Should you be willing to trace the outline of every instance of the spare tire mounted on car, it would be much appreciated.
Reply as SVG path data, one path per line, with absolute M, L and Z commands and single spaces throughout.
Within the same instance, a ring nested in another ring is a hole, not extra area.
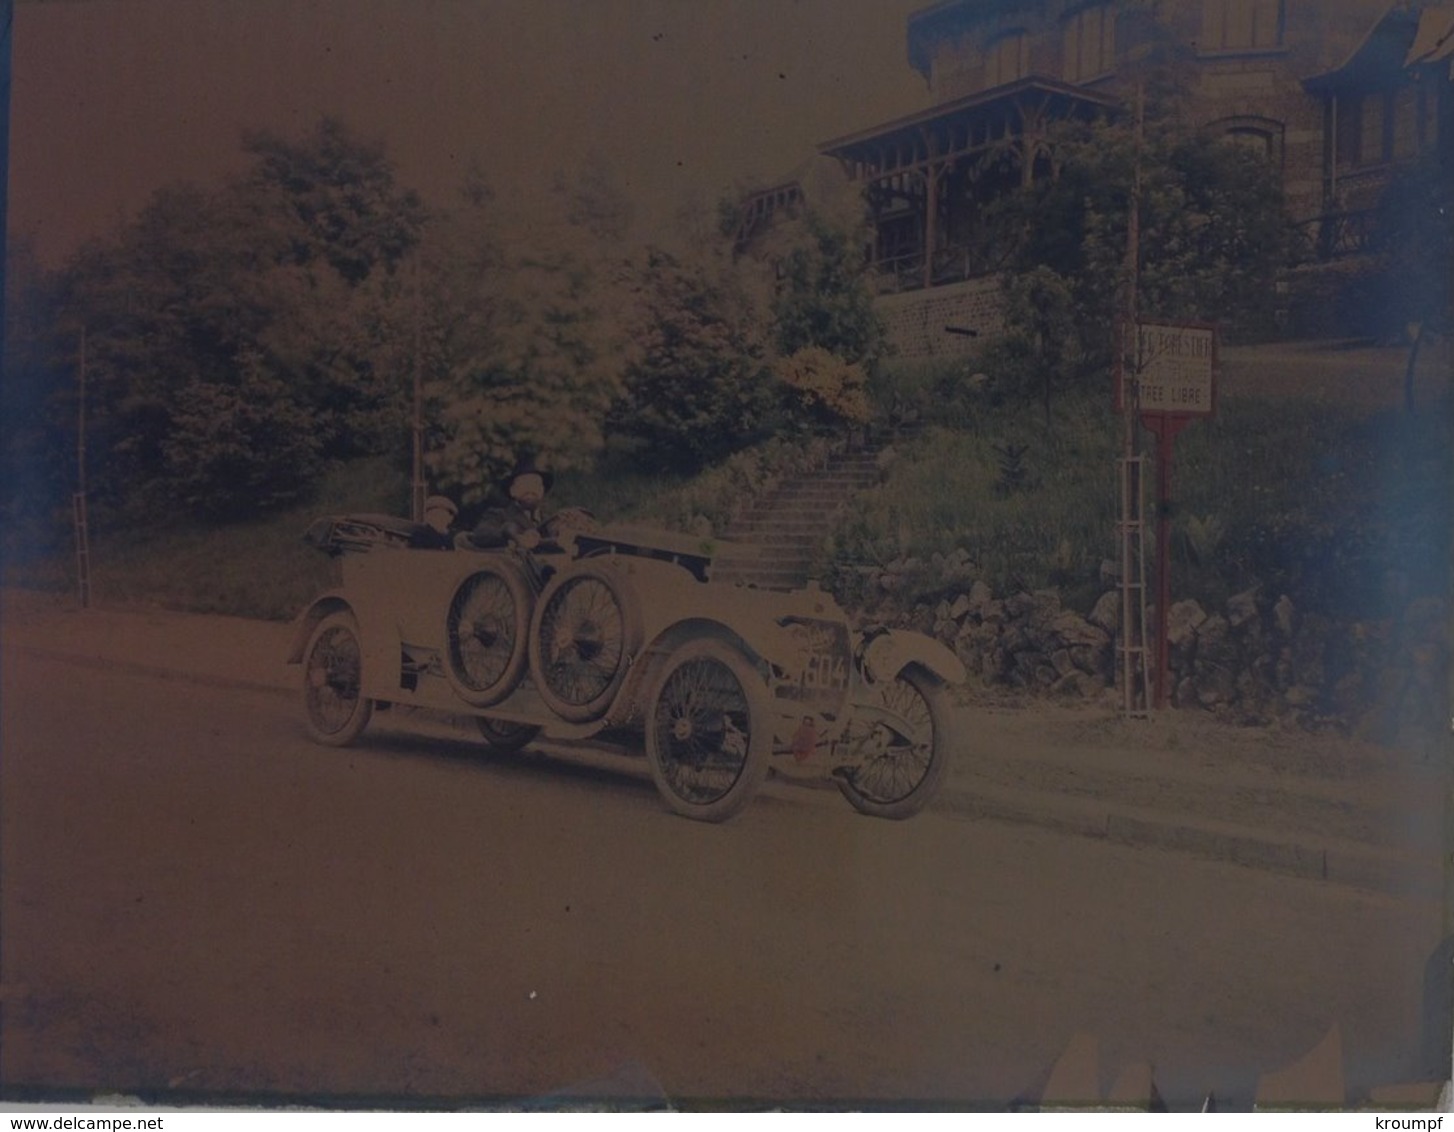
M 530 673 L 540 697 L 554 713 L 571 722 L 587 722 L 599 718 L 609 708 L 640 645 L 641 631 L 636 601 L 626 582 L 607 567 L 589 567 L 554 578 L 536 605 L 530 636 Z

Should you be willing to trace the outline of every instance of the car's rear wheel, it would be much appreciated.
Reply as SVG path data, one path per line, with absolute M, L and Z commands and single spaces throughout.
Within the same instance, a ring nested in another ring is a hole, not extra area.
M 531 635 L 530 668 L 536 690 L 552 712 L 571 722 L 589 722 L 605 714 L 622 682 L 641 635 L 634 605 L 620 581 L 594 569 L 558 578 L 546 591 L 536 609 Z
M 671 655 L 647 702 L 645 746 L 653 780 L 667 805 L 677 813 L 700 820 L 723 821 L 740 811 L 753 797 L 766 774 L 770 760 L 772 737 L 768 703 L 763 682 L 740 652 L 718 641 L 697 641 L 684 646 Z
M 514 570 L 487 568 L 475 571 L 458 584 L 446 615 L 445 675 L 459 697 L 475 707 L 488 707 L 505 698 L 519 682 L 526 662 L 531 599 L 525 582 Z
M 485 717 L 477 717 L 476 722 L 486 747 L 491 754 L 508 754 L 518 751 L 534 740 L 542 730 L 536 725 L 492 719 Z
M 362 693 L 362 646 L 356 620 L 351 612 L 338 611 L 323 617 L 310 638 L 303 659 L 305 721 L 308 735 L 315 741 L 329 746 L 345 746 L 356 740 L 371 718 L 374 703 Z
M 850 726 L 848 742 L 864 754 L 861 763 L 845 769 L 836 777 L 841 791 L 855 808 L 868 815 L 894 819 L 909 818 L 924 809 L 940 790 L 947 775 L 950 758 L 948 736 L 948 692 L 942 682 L 920 668 L 910 668 L 882 686 L 882 714 L 877 718 L 855 720 Z

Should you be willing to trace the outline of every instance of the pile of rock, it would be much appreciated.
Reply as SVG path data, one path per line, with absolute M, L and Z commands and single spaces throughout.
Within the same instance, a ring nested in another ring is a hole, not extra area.
M 1088 618 L 1063 607 L 1057 590 L 1022 592 L 997 601 L 986 584 L 977 580 L 965 594 L 937 603 L 929 630 L 953 649 L 970 672 L 987 683 L 1080 696 L 1097 694 L 1111 684 L 1114 672 L 1113 636 L 1119 620 L 1119 597 L 1113 592 L 1101 600 Z
M 1408 603 L 1398 617 L 1375 620 L 1339 620 L 1314 612 L 1301 613 L 1286 594 L 1269 603 L 1256 590 L 1230 597 L 1223 611 L 1210 613 L 1193 600 L 1173 603 L 1168 612 L 1169 658 L 1176 706 L 1226 711 L 1249 723 L 1285 720 L 1308 726 L 1334 726 L 1389 738 L 1409 729 L 1428 731 L 1447 716 L 1449 612 L 1442 598 L 1422 597 Z
M 1448 606 L 1441 598 L 1425 597 L 1409 602 L 1396 619 L 1339 621 L 1314 612 L 1301 613 L 1286 594 L 1271 600 L 1255 589 L 1232 596 L 1220 610 L 1209 611 L 1193 600 L 1175 602 L 1168 611 L 1169 663 L 1174 706 L 1210 710 L 1248 724 L 1284 721 L 1308 727 L 1332 726 L 1390 740 L 1410 730 L 1436 735 L 1448 716 L 1449 635 Z M 1100 695 L 1115 684 L 1121 617 L 1118 590 L 1103 594 L 1087 617 L 1063 607 L 1057 590 L 1022 592 L 998 600 L 983 581 L 975 581 L 967 590 L 931 606 L 921 606 L 906 620 L 947 644 L 983 684 L 1074 696 Z M 1148 632 L 1154 623 L 1154 609 L 1148 612 Z

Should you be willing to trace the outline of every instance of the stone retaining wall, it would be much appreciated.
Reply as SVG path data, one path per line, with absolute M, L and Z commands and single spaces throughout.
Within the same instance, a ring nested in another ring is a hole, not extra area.
M 1245 725 L 1286 722 L 1309 728 L 1330 727 L 1380 741 L 1440 741 L 1449 720 L 1449 608 L 1442 598 L 1424 597 L 1411 601 L 1396 619 L 1339 621 L 1314 612 L 1300 612 L 1286 594 L 1271 600 L 1254 589 L 1231 597 L 1223 609 L 1208 611 L 1195 601 L 1176 601 L 1169 610 L 1170 665 L 1175 708 L 1211 711 Z M 907 617 L 912 626 L 945 642 L 982 684 L 1077 697 L 1103 695 L 1114 685 L 1120 624 L 1119 592 L 1105 592 L 1087 617 L 1063 607 L 1054 589 L 996 599 L 984 582 L 975 581 L 968 590 L 933 606 L 920 606 Z
M 888 338 L 900 359 L 926 359 L 962 357 L 974 351 L 980 343 L 1003 332 L 1004 309 L 1000 277 L 994 276 L 916 291 L 881 296 L 875 302 L 875 308 L 884 323 Z M 976 330 L 977 337 L 946 332 L 946 326 Z

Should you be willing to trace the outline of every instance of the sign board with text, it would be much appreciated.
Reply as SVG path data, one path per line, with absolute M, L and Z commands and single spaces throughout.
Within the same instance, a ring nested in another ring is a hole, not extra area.
M 1168 415 L 1182 417 L 1209 417 L 1215 412 L 1217 364 L 1216 328 L 1203 324 L 1167 324 L 1142 322 L 1137 327 L 1136 368 L 1138 379 L 1136 407 L 1142 415 Z M 1119 406 L 1124 406 L 1131 389 L 1121 387 Z

